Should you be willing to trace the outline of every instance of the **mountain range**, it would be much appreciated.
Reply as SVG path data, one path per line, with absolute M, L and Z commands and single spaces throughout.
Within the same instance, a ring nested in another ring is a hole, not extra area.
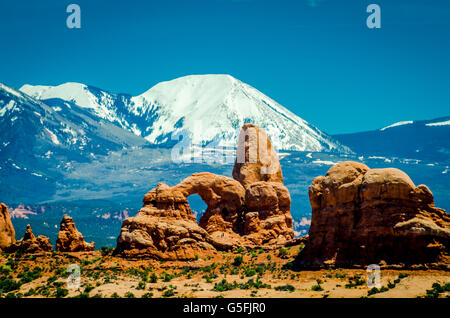
M 423 160 L 430 162 L 450 162 L 450 117 L 442 117 L 433 120 L 401 121 L 380 129 L 371 131 L 348 134 L 334 135 L 334 137 L 342 143 L 348 146 L 355 152 L 362 155 L 385 156 Z
M 87 199 L 106 198 L 133 192 L 138 198 L 154 179 L 178 183 L 185 173 L 199 171 L 202 167 L 175 166 L 171 159 L 171 146 L 179 141 L 180 136 L 206 148 L 229 147 L 232 154 L 241 127 L 244 123 L 251 122 L 261 127 L 269 134 L 276 149 L 289 153 L 305 151 L 309 153 L 303 159 L 314 165 L 328 164 L 328 160 L 318 160 L 315 154 L 326 153 L 338 160 L 348 160 L 349 156 L 361 155 L 425 159 L 429 161 L 449 162 L 450 156 L 450 132 L 449 117 L 428 121 L 401 122 L 375 131 L 331 136 L 323 132 L 254 88 L 228 75 L 191 75 L 160 83 L 138 96 L 111 93 L 98 88 L 78 83 L 67 83 L 57 86 L 25 85 L 17 90 L 0 83 L 0 199 L 15 203 L 33 203 L 45 201 L 83 198 Z M 218 167 L 221 173 L 226 175 L 226 166 Z M 295 157 L 291 155 L 287 161 L 288 166 Z
M 165 82 L 161 82 L 142 94 L 137 96 L 110 93 L 97 88 L 77 83 L 68 83 L 57 86 L 37 86 L 25 85 L 19 90 L 34 98 L 45 102 L 50 99 L 58 99 L 71 102 L 90 111 L 95 115 L 143 138 L 153 145 L 167 145 L 179 141 L 179 136 L 188 137 L 194 145 L 209 145 L 225 147 L 234 147 L 241 127 L 245 123 L 251 122 L 265 129 L 273 139 L 276 149 L 306 151 L 326 151 L 349 152 L 349 149 L 273 100 L 252 87 L 228 75 L 191 75 Z
M 61 199 L 82 196 L 86 190 L 95 197 L 113 195 L 110 190 L 113 183 L 122 191 L 132 191 L 137 178 L 147 175 L 141 171 L 147 169 L 156 176 L 156 163 L 171 164 L 170 146 L 177 142 L 180 135 L 197 145 L 235 147 L 240 127 L 247 122 L 254 122 L 267 130 L 278 149 L 342 153 L 351 152 L 348 148 L 250 86 L 228 75 L 199 75 L 179 78 L 172 81 L 160 83 L 138 96 L 110 93 L 95 87 L 77 83 L 68 83 L 57 86 L 39 86 L 25 85 L 17 90 L 0 83 L 0 198 L 10 202 L 41 202 L 52 198 Z M 79 189 L 82 193 L 67 190 Z

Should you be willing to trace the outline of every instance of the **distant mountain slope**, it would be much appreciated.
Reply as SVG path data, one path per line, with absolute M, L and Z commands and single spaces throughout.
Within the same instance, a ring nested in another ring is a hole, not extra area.
M 81 107 L 90 109 L 98 116 L 110 121 L 131 132 L 146 139 L 151 143 L 159 145 L 175 142 L 179 138 L 172 138 L 172 133 L 189 135 L 194 144 L 212 144 L 220 146 L 234 147 L 240 129 L 244 123 L 251 122 L 262 127 L 268 132 L 278 149 L 291 150 L 348 152 L 349 149 L 254 88 L 228 75 L 191 75 L 160 83 L 138 96 L 133 97 L 123 94 L 113 94 L 83 84 L 69 83 L 57 86 L 38 86 L 24 85 L 21 90 L 29 95 L 42 100 L 57 98 L 73 102 Z
M 431 120 L 409 121 L 402 121 L 377 130 L 350 134 L 334 135 L 336 139 L 350 147 L 354 152 L 362 154 L 388 156 L 395 156 L 405 158 L 429 160 L 430 161 L 450 161 L 450 116 Z
M 70 169 L 72 162 L 88 162 L 100 155 L 106 155 L 110 151 L 142 146 L 148 143 L 145 140 L 93 115 L 89 112 L 71 103 L 58 99 L 47 100 L 46 103 L 36 100 L 25 94 L 0 83 L 0 178 L 2 185 L 8 184 L 9 188 L 2 186 L 0 192 L 2 198 L 13 196 L 15 191 L 30 191 L 41 190 L 47 184 L 52 187 L 64 171 Z

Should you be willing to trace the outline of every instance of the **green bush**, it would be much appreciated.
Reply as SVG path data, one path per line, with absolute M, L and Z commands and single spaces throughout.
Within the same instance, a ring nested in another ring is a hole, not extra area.
M 129 291 L 125 293 L 125 298 L 135 298 L 135 295 L 131 292 Z
M 104 257 L 112 254 L 114 250 L 114 248 L 110 247 L 109 247 L 104 246 L 100 248 L 100 250 L 102 257 Z
M 21 283 L 15 280 L 10 277 L 6 277 L 8 278 L 0 278 L 0 292 L 5 293 L 19 289 L 21 285 Z
M 233 284 L 226 281 L 228 280 L 224 279 L 218 283 L 215 283 L 213 290 L 215 291 L 222 292 L 230 290 L 237 288 L 237 284 L 236 282 Z
M 58 287 L 56 290 L 55 296 L 58 298 L 63 298 L 67 296 L 69 292 L 67 289 Z
M 289 284 L 285 284 L 287 285 L 278 286 L 277 285 L 274 289 L 278 291 L 287 291 L 291 292 L 295 291 L 295 287 Z
M 368 291 L 368 294 L 369 296 L 374 294 L 379 293 L 379 292 L 378 288 L 374 287 Z
M 38 267 L 34 267 L 32 271 L 30 271 L 25 268 L 24 267 L 24 271 L 18 274 L 17 278 L 21 279 L 20 280 L 20 283 L 23 284 L 30 282 L 42 276 L 41 271 L 42 273 L 42 268 Z
M 9 275 L 11 272 L 12 271 L 11 266 L 7 265 L 3 265 L 1 266 L 0 267 L 0 274 L 3 275 Z
M 175 295 L 175 293 L 173 289 L 169 289 L 165 291 L 162 295 L 164 297 L 171 297 Z
M 232 265 L 237 267 L 241 265 L 243 262 L 243 257 L 244 256 L 240 255 L 235 257 L 233 262 Z
M 288 253 L 288 250 L 285 248 L 280 248 L 279 251 L 279 257 L 283 258 L 287 257 Z
M 150 276 L 150 283 L 156 283 L 158 279 L 157 275 L 155 273 L 151 273 L 153 274 Z
M 389 281 L 387 285 L 389 287 L 387 288 L 391 288 L 389 289 L 395 288 L 396 284 L 392 282 Z
M 319 285 L 313 285 L 311 289 L 314 291 L 321 291 L 324 289 Z
M 94 289 L 94 286 L 90 285 L 87 285 L 84 290 L 84 293 L 88 293 L 87 294 Z

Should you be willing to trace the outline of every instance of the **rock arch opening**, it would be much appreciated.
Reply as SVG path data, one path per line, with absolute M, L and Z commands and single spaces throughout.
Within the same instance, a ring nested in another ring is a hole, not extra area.
M 203 199 L 196 193 L 189 195 L 187 198 L 191 211 L 195 217 L 197 221 L 197 225 L 199 223 L 201 218 L 207 209 L 207 205 Z

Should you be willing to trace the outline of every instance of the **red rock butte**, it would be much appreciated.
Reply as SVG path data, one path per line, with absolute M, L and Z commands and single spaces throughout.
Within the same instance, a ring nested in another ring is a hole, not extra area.
M 31 226 L 27 225 L 26 231 L 23 238 L 17 241 L 8 248 L 8 251 L 11 252 L 19 251 L 23 253 L 28 253 L 32 254 L 37 253 L 43 253 L 52 251 L 52 246 L 48 237 L 41 235 L 37 237 L 34 235 Z
M 376 264 L 405 267 L 428 267 L 449 268 L 450 216 L 442 209 L 435 207 L 431 191 L 424 185 L 415 186 L 407 174 L 395 168 L 377 169 L 369 169 L 365 164 L 354 162 L 341 162 L 331 167 L 325 176 L 315 177 L 309 189 L 309 194 L 312 211 L 311 224 L 305 248 L 299 255 L 295 263 L 301 267 L 349 267 Z
M 15 231 L 11 221 L 11 218 L 6 205 L 2 203 L 0 205 L 0 251 L 8 248 L 13 244 L 15 243 Z
M 35 236 L 30 225 L 27 225 L 26 231 L 23 238 L 17 241 L 15 239 L 15 231 L 7 208 L 5 204 L 1 203 L 0 206 L 0 250 L 10 253 L 19 251 L 23 253 L 35 254 L 38 253 L 44 253 L 53 251 L 49 238 L 43 235 Z M 95 247 L 95 243 L 86 243 L 82 234 L 77 229 L 71 217 L 64 215 L 64 216 L 61 222 L 56 245 L 56 250 L 62 252 L 80 252 L 93 251 Z
M 218 250 L 228 250 L 241 246 L 245 248 L 259 248 L 272 249 L 294 242 L 293 222 L 290 211 L 290 193 L 283 183 L 281 168 L 277 155 L 274 151 L 270 140 L 262 129 L 254 125 L 247 124 L 243 127 L 237 149 L 238 156 L 233 171 L 233 179 L 228 177 L 206 172 L 195 173 L 173 187 L 160 183 L 146 194 L 143 200 L 144 205 L 137 215 L 124 221 L 117 242 L 116 253 L 129 257 L 148 257 L 160 259 L 184 260 L 193 259 L 202 255 L 214 253 Z M 198 194 L 206 204 L 207 208 L 198 225 L 186 198 L 193 194 Z M 248 149 L 254 149 L 257 155 L 250 154 Z M 256 146 L 252 146 L 251 142 L 256 142 Z
M 56 244 L 56 251 L 65 252 L 76 252 L 93 251 L 95 247 L 95 243 L 93 242 L 89 243 L 85 242 L 83 235 L 78 231 L 72 218 L 68 215 L 64 215 L 62 220 L 60 224 L 60 228 L 57 239 Z

